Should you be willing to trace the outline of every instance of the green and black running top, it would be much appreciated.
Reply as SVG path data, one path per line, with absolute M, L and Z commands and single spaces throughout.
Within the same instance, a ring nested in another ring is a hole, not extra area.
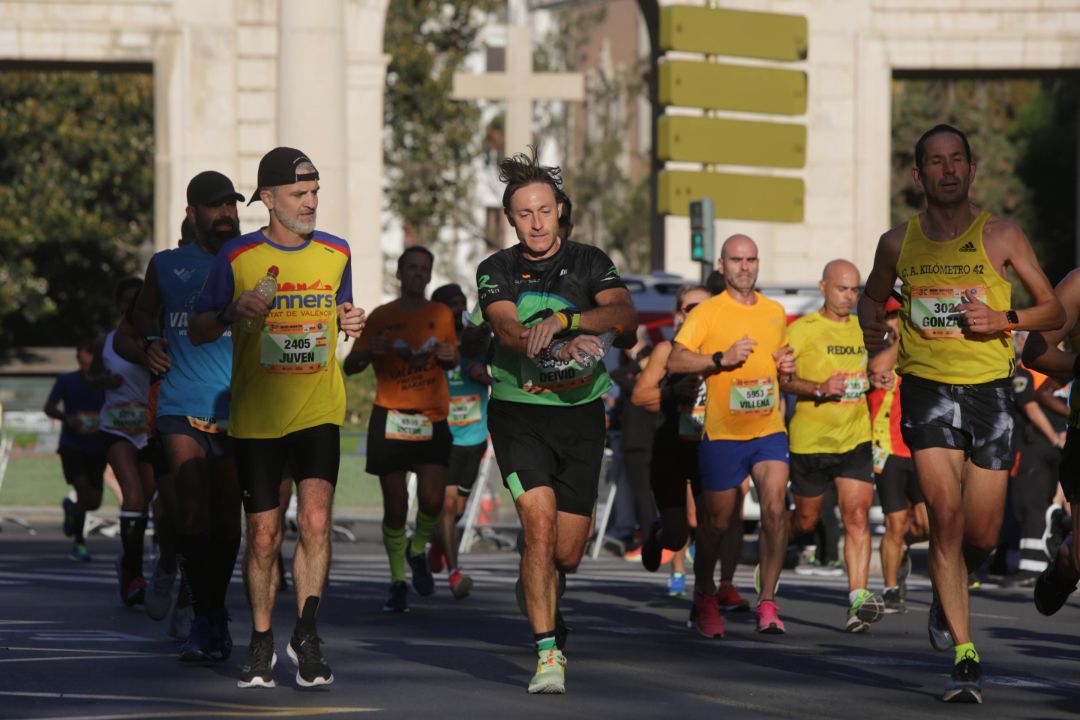
M 484 314 L 491 303 L 509 301 L 516 304 L 520 321 L 528 327 L 548 316 L 551 312 L 566 309 L 582 312 L 597 307 L 596 295 L 605 290 L 625 287 L 613 262 L 601 249 L 565 240 L 556 254 L 542 261 L 527 261 L 517 245 L 498 252 L 483 261 L 477 269 L 477 284 L 480 307 Z M 535 404 L 573 406 L 587 403 L 597 398 L 610 388 L 610 378 L 602 361 L 583 367 L 576 362 L 526 357 L 510 349 L 497 346 L 494 354 L 492 397 L 499 400 Z

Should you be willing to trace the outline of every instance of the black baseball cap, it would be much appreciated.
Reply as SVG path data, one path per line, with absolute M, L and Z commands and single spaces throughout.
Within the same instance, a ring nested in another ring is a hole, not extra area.
M 277 147 L 264 155 L 260 162 L 258 170 L 258 186 L 248 202 L 248 206 L 259 199 L 259 194 L 262 189 L 283 185 L 288 185 L 304 181 L 319 180 L 319 174 L 317 170 L 305 173 L 298 172 L 297 168 L 302 164 L 307 163 L 314 167 L 314 163 L 300 150 L 287 147 Z
M 232 182 L 228 177 L 219 172 L 210 170 L 202 172 L 193 177 L 187 187 L 187 205 L 214 205 L 229 199 L 244 202 L 244 196 L 236 191 Z

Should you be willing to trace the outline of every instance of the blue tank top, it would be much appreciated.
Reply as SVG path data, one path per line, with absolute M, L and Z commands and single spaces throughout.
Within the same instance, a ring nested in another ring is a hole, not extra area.
M 488 439 L 487 409 L 489 397 L 489 387 L 472 379 L 467 372 L 468 366 L 476 362 L 463 358 L 459 366 L 447 372 L 450 401 L 448 419 L 454 446 L 469 446 L 484 443 Z
M 193 346 L 188 337 L 189 318 L 216 257 L 192 243 L 181 248 L 159 252 L 154 258 L 159 289 L 164 309 L 163 330 L 172 364 L 162 379 L 157 409 L 157 416 L 173 415 L 223 420 L 229 417 L 229 392 L 232 364 L 232 338 L 229 330 L 215 342 Z

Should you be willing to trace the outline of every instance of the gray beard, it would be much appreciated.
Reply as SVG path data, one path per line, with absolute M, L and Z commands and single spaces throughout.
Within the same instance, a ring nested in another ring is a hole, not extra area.
M 316 224 L 314 215 L 309 223 L 304 223 L 286 217 L 275 207 L 273 211 L 279 222 L 289 230 L 295 234 L 303 236 L 311 234 L 314 230 Z

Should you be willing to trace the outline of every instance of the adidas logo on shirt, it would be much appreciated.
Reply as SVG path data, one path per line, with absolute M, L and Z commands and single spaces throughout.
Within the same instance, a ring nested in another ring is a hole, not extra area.
M 959 250 L 959 252 L 976 252 L 976 249 L 972 241 L 969 241 L 963 245 Z

